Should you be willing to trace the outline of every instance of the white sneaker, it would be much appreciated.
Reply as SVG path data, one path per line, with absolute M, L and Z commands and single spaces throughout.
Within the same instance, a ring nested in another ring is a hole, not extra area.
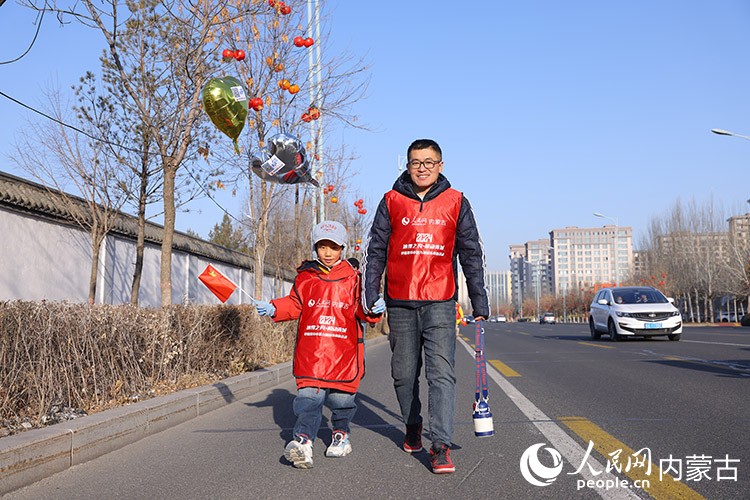
M 294 467 L 304 469 L 309 469 L 313 467 L 313 450 L 312 443 L 306 438 L 301 436 L 300 435 L 286 445 L 284 455 L 286 460 L 292 463 Z
M 325 453 L 326 457 L 343 457 L 352 452 L 352 447 L 347 433 L 342 431 L 334 431 L 332 444 L 327 449 Z

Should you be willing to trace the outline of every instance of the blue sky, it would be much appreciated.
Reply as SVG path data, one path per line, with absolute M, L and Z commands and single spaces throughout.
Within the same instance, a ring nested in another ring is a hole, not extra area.
M 324 5 L 332 40 L 326 50 L 361 54 L 372 67 L 368 98 L 356 104 L 355 112 L 373 131 L 339 130 L 330 142 L 345 142 L 358 156 L 350 168 L 358 172 L 353 184 L 373 207 L 398 175 L 397 161 L 413 138 L 430 137 L 443 146 L 446 176 L 472 203 L 480 226 L 490 271 L 508 269 L 508 245 L 547 237 L 550 230 L 567 226 L 592 227 L 609 223 L 591 214 L 598 211 L 618 220 L 621 226 L 632 226 L 636 241 L 646 232 L 650 220 L 669 211 L 676 200 L 703 202 L 711 198 L 731 213 L 748 212 L 750 141 L 711 134 L 710 128 L 721 128 L 750 136 L 750 3 L 745 0 L 580 1 L 470 2 L 441 1 L 373 2 L 330 0 Z M 41 90 L 55 81 L 62 89 L 71 86 L 86 69 L 96 68 L 100 40 L 75 25 L 61 26 L 48 15 L 32 51 L 17 63 L 0 65 L 0 90 L 30 105 L 39 105 Z M 33 15 L 9 0 L 0 9 L 0 62 L 15 58 L 29 46 L 34 34 Z M 27 114 L 17 105 L 0 96 L 0 170 L 18 174 L 8 159 L 14 132 L 24 125 Z M 192 229 L 204 236 L 221 218 L 220 210 L 205 200 L 196 207 L 202 213 L 178 216 L 178 229 Z M 242 198 L 219 198 L 231 213 L 240 214 Z

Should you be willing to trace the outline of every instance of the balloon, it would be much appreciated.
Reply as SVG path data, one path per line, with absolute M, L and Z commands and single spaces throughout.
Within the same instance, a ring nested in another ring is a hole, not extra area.
M 290 134 L 280 133 L 268 139 L 266 147 L 260 149 L 254 152 L 251 159 L 251 171 L 264 180 L 281 184 L 294 184 L 302 182 L 307 182 L 319 187 L 318 182 L 311 176 L 309 163 L 307 159 L 305 150 L 300 140 Z
M 202 91 L 203 106 L 211 120 L 218 129 L 233 140 L 235 150 L 239 155 L 239 148 L 237 140 L 244 126 L 248 111 L 247 93 L 243 84 L 234 77 L 226 76 L 222 78 L 213 78 L 207 82 Z

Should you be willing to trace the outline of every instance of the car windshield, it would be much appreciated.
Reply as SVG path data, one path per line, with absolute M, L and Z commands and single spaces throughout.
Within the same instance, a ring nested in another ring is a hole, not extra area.
M 666 297 L 660 292 L 658 290 L 645 288 L 647 289 L 638 289 L 614 290 L 613 293 L 614 302 L 618 304 L 633 304 L 656 303 L 667 303 L 668 301 Z

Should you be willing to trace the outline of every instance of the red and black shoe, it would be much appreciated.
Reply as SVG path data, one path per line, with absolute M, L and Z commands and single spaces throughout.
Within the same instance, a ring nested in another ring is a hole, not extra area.
M 408 453 L 415 453 L 423 450 L 422 441 L 422 423 L 418 424 L 407 424 L 406 429 L 406 433 L 403 445 L 403 449 Z
M 440 443 L 434 443 L 430 451 L 431 459 L 432 472 L 436 474 L 449 473 L 455 472 L 455 467 L 450 457 L 450 450 L 447 445 Z

